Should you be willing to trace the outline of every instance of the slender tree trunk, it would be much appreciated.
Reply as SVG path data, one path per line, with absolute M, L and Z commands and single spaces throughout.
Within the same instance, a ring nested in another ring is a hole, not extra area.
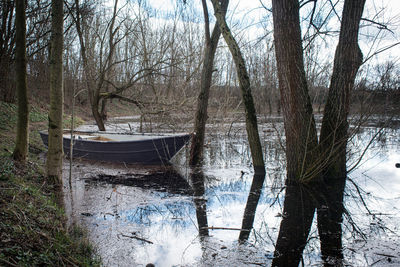
M 105 80 L 109 80 L 112 78 L 114 70 L 113 63 L 115 51 L 115 36 L 118 32 L 118 29 L 114 29 L 116 17 L 117 17 L 118 4 L 118 0 L 115 0 L 114 3 L 112 21 L 111 19 L 111 24 L 109 30 L 109 53 L 107 58 L 105 74 L 104 73 L 105 79 Z M 103 125 L 107 118 L 107 104 L 108 100 L 104 98 L 101 98 L 101 107 L 100 114 Z M 109 83 L 106 82 L 105 87 L 105 92 L 109 92 Z M 105 131 L 105 126 L 104 129 Z
M 309 234 L 316 206 L 310 186 L 305 183 L 314 178 L 313 171 L 317 145 L 317 134 L 305 75 L 299 16 L 299 2 L 295 0 L 273 0 L 272 5 L 274 28 L 275 46 L 277 62 L 279 84 L 286 139 L 286 150 L 287 168 L 286 191 L 281 224 L 272 266 L 298 266 Z
M 2 33 L 0 39 L 0 100 L 10 103 L 14 103 L 16 95 L 13 78 L 10 74 L 12 73 L 13 59 L 12 60 L 14 47 L 16 40 L 15 35 L 17 35 L 16 31 L 18 31 L 16 28 L 17 21 L 14 25 L 12 22 L 13 20 L 16 2 L 11 0 L 5 1 L 3 0 L 1 5 L 0 16 L 0 32 Z M 15 48 L 16 51 L 19 48 Z M 25 14 L 24 17 L 25 20 Z
M 13 153 L 14 159 L 24 162 L 26 160 L 28 152 L 29 134 L 29 105 L 28 100 L 27 77 L 26 36 L 26 25 L 25 4 L 25 0 L 16 0 L 16 19 L 15 23 L 16 29 L 16 85 L 18 101 L 18 114 L 17 129 L 16 144 Z
M 253 166 L 256 172 L 261 171 L 265 171 L 265 167 L 264 162 L 261 144 L 258 131 L 258 127 L 256 114 L 253 97 L 251 92 L 250 81 L 245 62 L 240 50 L 240 48 L 233 36 L 226 22 L 221 3 L 230 2 L 227 0 L 212 0 L 217 21 L 223 36 L 228 46 L 234 60 L 241 90 L 243 102 L 245 106 L 246 122 L 246 128 L 253 162 Z
M 49 182 L 55 185 L 61 192 L 62 178 L 63 146 L 63 127 L 62 123 L 63 113 L 63 0 L 52 0 L 52 12 L 51 41 L 50 68 L 50 100 L 49 123 L 49 135 L 47 161 L 47 175 Z
M 205 133 L 205 127 L 208 117 L 207 112 L 209 95 L 212 79 L 214 57 L 221 33 L 218 23 L 215 25 L 211 37 L 209 31 L 209 21 L 207 8 L 205 0 L 202 0 L 205 20 L 205 40 L 204 59 L 201 78 L 200 91 L 198 98 L 194 129 L 195 135 L 193 136 L 190 155 L 190 160 L 189 164 L 192 166 L 200 165 L 203 157 L 203 152 Z M 222 10 L 224 17 L 226 12 L 228 2 L 225 2 L 224 6 L 222 6 Z
M 340 34 L 339 39 L 339 43 L 336 49 L 333 72 L 323 119 L 320 138 L 321 156 L 326 158 L 327 164 L 323 171 L 322 179 L 319 191 L 322 192 L 321 202 L 318 211 L 318 227 L 321 244 L 321 250 L 322 256 L 325 261 L 325 266 L 337 266 L 342 265 L 343 256 L 342 249 L 342 231 L 341 227 L 344 208 L 343 203 L 343 197 L 347 175 L 346 164 L 346 151 L 348 136 L 348 123 L 347 118 L 349 110 L 349 102 L 351 90 L 353 89 L 356 75 L 362 63 L 362 54 L 358 44 L 359 25 L 366 0 L 346 0 L 344 4 Z

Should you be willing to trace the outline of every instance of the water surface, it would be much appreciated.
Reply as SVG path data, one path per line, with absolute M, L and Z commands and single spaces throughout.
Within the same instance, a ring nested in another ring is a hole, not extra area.
M 254 175 L 243 123 L 226 125 L 210 125 L 208 129 L 209 135 L 206 141 L 204 166 L 200 173 L 204 182 L 202 188 L 193 183 L 193 173 L 187 165 L 187 148 L 180 152 L 172 167 L 146 168 L 74 161 L 71 188 L 67 183 L 68 165 L 65 166 L 67 206 L 73 220 L 87 226 L 90 238 L 96 245 L 105 266 L 144 266 L 150 262 L 158 266 L 262 266 L 270 264 L 280 224 L 284 195 L 285 160 L 282 136 L 282 123 L 261 123 L 260 134 L 263 144 L 266 167 L 266 175 L 261 194 L 255 198 L 258 205 L 250 205 L 250 209 L 255 210 L 254 225 L 247 242 L 238 243 L 243 217 Z M 400 264 L 399 230 L 400 220 L 400 169 L 395 169 L 395 163 L 400 161 L 400 131 L 388 129 L 366 152 L 363 159 L 349 175 L 346 192 L 346 207 L 348 211 L 343 227 L 346 263 L 353 266 L 384 266 Z M 366 127 L 352 139 L 349 148 L 349 169 L 354 166 L 378 129 L 374 127 Z M 304 261 L 306 266 L 318 266 L 320 262 L 318 237 L 315 225 L 305 252 Z M 134 123 L 112 124 L 113 129 L 138 128 Z M 157 182 L 164 174 L 171 182 L 171 186 Z M 132 182 L 136 179 L 154 180 L 148 185 Z M 204 236 L 199 227 L 210 235 Z

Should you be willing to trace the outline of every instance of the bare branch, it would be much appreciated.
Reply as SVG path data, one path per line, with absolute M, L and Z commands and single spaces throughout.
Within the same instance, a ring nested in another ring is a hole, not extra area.
M 361 20 L 369 22 L 375 25 L 377 25 L 377 28 L 381 30 L 386 30 L 392 33 L 392 34 L 396 34 L 394 32 L 387 27 L 387 25 L 377 22 L 376 21 L 365 18 L 362 18 Z

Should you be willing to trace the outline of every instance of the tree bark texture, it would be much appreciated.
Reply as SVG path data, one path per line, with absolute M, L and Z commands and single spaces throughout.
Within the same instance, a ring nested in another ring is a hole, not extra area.
M 245 62 L 240 50 L 240 48 L 233 36 L 226 22 L 225 15 L 222 9 L 222 3 L 230 1 L 227 0 L 212 0 L 216 19 L 226 43 L 228 46 L 235 64 L 243 101 L 245 107 L 246 121 L 246 129 L 254 168 L 256 172 L 265 170 L 265 168 L 262 150 L 259 134 L 255 107 L 253 97 L 251 91 L 250 81 Z
M 304 67 L 302 44 L 299 16 L 299 2 L 295 0 L 272 0 L 272 7 L 274 27 L 275 46 L 277 62 L 279 84 L 284 122 L 286 141 L 287 175 L 286 184 L 286 190 L 283 214 L 272 266 L 298 266 L 302 256 L 302 252 L 306 244 L 316 206 L 312 191 L 312 187 L 306 184 L 315 177 L 315 160 L 317 156 L 317 134 L 308 89 Z
M 212 80 L 213 66 L 215 54 L 221 33 L 219 26 L 215 24 L 211 37 L 209 33 L 209 24 L 208 13 L 205 1 L 203 1 L 203 9 L 205 13 L 205 41 L 204 58 L 201 77 L 200 88 L 200 92 L 198 97 L 197 108 L 195 118 L 194 135 L 192 140 L 189 165 L 193 166 L 197 166 L 201 164 L 203 157 L 203 152 L 205 133 L 205 127 L 208 117 L 207 113 L 209 94 Z M 228 3 L 227 0 L 222 7 L 223 16 L 225 16 Z
M 47 176 L 50 182 L 56 186 L 61 190 L 62 180 L 63 143 L 63 127 L 62 123 L 63 113 L 63 0 L 52 0 L 52 8 L 51 43 L 50 66 L 50 99 L 49 122 L 49 136 L 47 160 Z
M 342 247 L 342 231 L 341 227 L 344 208 L 343 203 L 343 197 L 347 175 L 346 164 L 346 151 L 348 136 L 348 123 L 347 118 L 349 110 L 349 102 L 351 90 L 354 86 L 355 78 L 359 68 L 362 63 L 362 54 L 358 44 L 359 25 L 366 0 L 346 0 L 344 3 L 339 41 L 336 51 L 333 72 L 323 119 L 320 138 L 321 157 L 326 160 L 322 173 L 322 179 L 319 191 L 322 195 L 318 209 L 318 227 L 321 244 L 321 250 L 322 256 L 325 261 L 325 266 L 335 266 L 340 265 L 343 258 Z
M 16 30 L 16 84 L 18 103 L 18 112 L 17 129 L 16 142 L 13 154 L 14 159 L 24 162 L 26 160 L 28 152 L 29 134 L 29 105 L 28 100 L 27 77 L 27 68 L 26 45 L 26 29 L 25 0 L 16 0 L 16 18 L 15 22 Z

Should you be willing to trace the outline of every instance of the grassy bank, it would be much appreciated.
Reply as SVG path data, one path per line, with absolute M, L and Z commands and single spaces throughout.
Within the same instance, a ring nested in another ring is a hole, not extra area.
M 44 149 L 39 137 L 38 130 L 46 128 L 47 113 L 45 109 L 32 107 L 30 115 L 30 134 L 29 159 L 25 167 L 12 160 L 11 154 L 14 147 L 17 109 L 15 105 L 0 102 L 0 229 L 0 266 L 99 266 L 99 262 L 94 256 L 94 250 L 88 242 L 82 229 L 75 227 L 71 229 L 66 228 L 66 220 L 64 210 L 56 204 L 54 189 L 46 181 L 44 174 L 43 160 L 39 156 Z

